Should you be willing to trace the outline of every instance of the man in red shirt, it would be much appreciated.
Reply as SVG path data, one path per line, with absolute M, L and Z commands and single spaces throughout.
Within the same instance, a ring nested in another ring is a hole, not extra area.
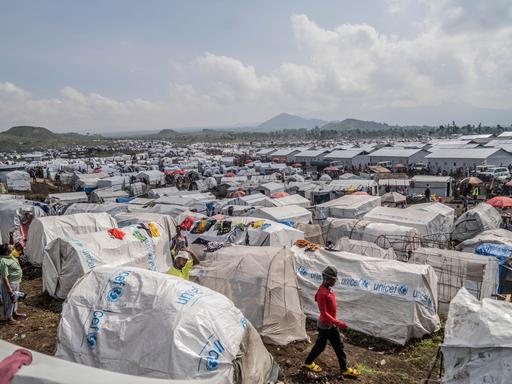
M 340 334 L 340 330 L 347 329 L 347 324 L 342 321 L 336 319 L 336 298 L 334 293 L 331 289 L 337 281 L 337 271 L 335 267 L 327 266 L 322 273 L 323 281 L 318 290 L 315 296 L 315 300 L 318 306 L 320 314 L 318 322 L 318 336 L 314 346 L 305 361 L 305 368 L 312 372 L 317 373 L 321 372 L 321 368 L 313 361 L 325 350 L 328 340 L 333 348 L 337 356 L 341 373 L 344 377 L 351 378 L 358 378 L 359 372 L 352 368 L 347 368 L 346 361 L 346 357 Z

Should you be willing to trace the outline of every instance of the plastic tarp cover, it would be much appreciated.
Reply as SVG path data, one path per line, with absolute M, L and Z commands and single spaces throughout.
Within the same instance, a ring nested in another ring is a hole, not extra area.
M 502 222 L 501 214 L 494 208 L 490 204 L 482 203 L 462 214 L 456 222 L 452 236 L 452 240 L 462 241 L 473 238 L 481 232 L 499 228 Z
M 117 226 L 115 219 L 106 213 L 79 213 L 72 215 L 43 217 L 32 220 L 28 232 L 25 253 L 31 263 L 38 266 L 42 265 L 44 249 L 48 243 L 57 238 L 101 231 Z
M 339 251 L 362 255 L 368 257 L 372 257 L 390 260 L 397 260 L 397 256 L 392 248 L 385 249 L 380 247 L 374 243 L 362 240 L 355 240 L 346 237 L 338 239 L 334 247 L 333 251 Z
M 363 195 L 344 195 L 344 196 L 316 206 L 315 209 L 315 220 L 323 220 L 329 217 L 340 218 L 348 218 L 352 219 L 361 218 L 368 212 L 374 208 L 381 206 L 381 199 L 379 196 Z
M 88 202 L 88 198 L 86 193 L 82 191 L 78 192 L 71 192 L 63 193 L 49 194 L 46 200 L 49 204 L 62 203 L 69 203 L 67 204 L 76 203 L 84 203 Z
M 421 248 L 413 251 L 408 263 L 431 265 L 434 269 L 438 279 L 438 289 L 439 313 L 446 315 L 448 312 L 448 306 L 461 287 L 466 287 L 476 298 L 489 298 L 497 292 L 498 284 L 498 262 L 493 258 L 480 256 L 472 253 L 430 248 Z
M 362 240 L 372 242 L 385 249 L 392 248 L 398 256 L 404 259 L 408 258 L 409 252 L 420 247 L 420 237 L 418 232 L 415 228 L 387 223 L 374 223 L 365 220 L 328 218 L 323 227 L 325 240 L 336 244 L 339 238 L 346 237 L 356 240 Z
M 169 248 L 169 236 L 162 226 L 156 224 L 159 233 L 159 237 L 151 237 L 148 232 L 134 225 L 121 229 L 125 234 L 123 239 L 112 238 L 107 231 L 58 238 L 49 243 L 46 247 L 42 267 L 43 289 L 53 297 L 64 299 L 75 282 L 88 271 L 100 265 L 123 266 L 133 266 L 163 273 L 167 272 L 172 263 Z
M 512 245 L 512 232 L 501 228 L 497 228 L 499 229 L 494 229 L 485 231 L 471 238 L 464 241 L 456 246 L 456 249 L 466 252 L 475 252 L 475 249 L 480 245 L 486 243 L 501 244 Z
M 463 287 L 452 301 L 445 328 L 445 336 L 442 348 L 445 364 L 443 383 L 450 384 L 481 384 L 485 383 L 502 384 L 512 383 L 512 371 L 509 366 L 512 358 L 512 304 L 507 302 L 488 299 L 478 300 Z
M 284 345 L 297 340 L 308 340 L 305 325 L 306 318 L 303 312 L 299 296 L 297 279 L 294 271 L 293 256 L 289 248 L 281 247 L 259 247 L 233 246 L 221 249 L 208 255 L 207 259 L 192 271 L 194 281 L 227 296 L 244 315 L 256 328 L 265 342 L 280 345 Z
M 226 384 L 228 381 L 221 378 L 208 380 L 171 380 L 145 378 L 108 371 L 70 362 L 31 350 L 32 358 L 32 363 L 22 368 L 16 375 L 13 381 L 14 384 L 79 384 L 102 383 L 145 384 Z M 9 356 L 21 347 L 16 345 L 0 340 L 0 361 Z
M 363 219 L 374 222 L 388 223 L 415 228 L 421 236 L 434 241 L 444 243 L 448 243 L 453 227 L 453 215 L 443 213 L 433 205 L 423 205 L 417 209 L 414 205 L 405 209 L 401 208 L 383 207 L 379 207 L 375 208 L 365 215 Z
M 325 244 L 322 226 L 318 224 L 305 224 L 299 223 L 294 227 L 298 230 L 304 232 L 304 239 L 309 241 L 323 246 Z
M 30 191 L 31 189 L 30 176 L 27 172 L 23 171 L 15 170 L 5 174 L 6 185 L 8 190 L 17 191 Z
M 273 199 L 281 206 L 294 205 L 299 206 L 305 208 L 307 208 L 311 206 L 311 202 L 307 199 L 297 194 L 293 194 L 295 195 L 291 195 L 276 199 Z
M 270 207 L 262 208 L 254 210 L 251 214 L 254 217 L 258 217 L 272 220 L 277 221 L 291 221 L 294 223 L 305 223 L 303 224 L 311 223 L 312 219 L 312 214 L 305 208 L 294 205 L 288 205 L 290 206 L 276 207 Z
M 63 215 L 69 215 L 79 213 L 92 213 L 105 212 L 114 217 L 119 214 L 124 212 L 128 212 L 129 208 L 128 204 L 116 203 L 109 202 L 109 203 L 96 204 L 94 203 L 74 203 L 68 206 L 65 211 Z
M 230 300 L 216 292 L 180 278 L 132 267 L 101 266 L 93 269 L 78 281 L 70 292 L 64 304 L 58 331 L 57 357 L 95 367 L 139 376 L 170 379 L 208 379 L 235 382 L 237 364 L 236 360 L 252 326 Z M 252 372 L 253 376 L 244 378 L 249 383 L 263 383 L 268 381 L 273 365 L 272 357 L 265 349 L 259 337 L 253 337 L 248 347 L 259 351 L 259 358 L 252 362 L 258 366 L 245 367 L 245 372 Z M 243 366 L 244 357 L 252 353 L 246 351 L 240 358 Z
M 332 252 L 320 249 L 313 252 L 294 246 L 295 262 L 301 297 L 307 317 L 317 318 L 319 314 L 314 297 L 322 280 L 322 270 L 329 265 L 336 267 L 338 271 L 338 279 L 333 289 L 336 294 L 338 317 L 347 323 L 350 328 L 377 337 L 383 338 L 403 346 L 410 338 L 419 338 L 440 329 L 440 322 L 437 312 L 437 278 L 432 267 L 425 265 L 412 265 L 397 261 L 372 258 L 345 252 Z

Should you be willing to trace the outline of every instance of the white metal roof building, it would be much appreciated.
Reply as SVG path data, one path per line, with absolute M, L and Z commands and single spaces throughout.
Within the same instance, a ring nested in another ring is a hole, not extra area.
M 336 150 L 324 156 L 326 160 L 341 162 L 346 168 L 358 167 L 360 165 L 364 167 L 369 164 L 369 157 L 366 151 L 362 149 L 350 149 L 348 150 Z
M 429 165 L 432 170 L 438 170 L 450 172 L 455 171 L 460 168 L 465 169 L 473 169 L 484 162 L 489 165 L 503 166 L 507 166 L 512 163 L 512 154 L 500 148 L 475 148 L 473 149 L 459 149 L 455 150 L 451 149 L 439 149 L 426 156 Z
M 329 151 L 326 149 L 322 149 L 318 150 L 308 150 L 300 152 L 294 156 L 294 162 L 305 163 L 309 165 L 313 162 L 317 161 L 321 161 Z
M 372 164 L 384 161 L 389 161 L 396 165 L 397 163 L 406 165 L 407 164 L 411 165 L 415 163 L 423 161 L 428 153 L 425 149 L 408 149 L 395 147 L 389 148 L 390 147 L 385 147 L 370 153 L 369 157 Z

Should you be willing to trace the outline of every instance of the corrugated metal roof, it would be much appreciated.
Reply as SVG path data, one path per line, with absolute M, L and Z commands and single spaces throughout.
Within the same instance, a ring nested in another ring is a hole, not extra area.
M 315 157 L 319 156 L 324 153 L 328 151 L 329 150 L 323 149 L 321 150 L 309 150 L 301 152 L 296 155 L 296 157 Z
M 498 148 L 480 148 L 468 149 L 464 148 L 462 149 L 458 149 L 455 151 L 452 149 L 439 149 L 434 151 L 430 154 L 425 157 L 428 159 L 432 159 L 436 158 L 443 159 L 484 159 L 489 157 L 502 149 Z
M 358 149 L 356 150 L 336 150 L 326 155 L 325 158 L 332 159 L 350 159 L 355 157 L 365 152 L 364 150 Z
M 500 137 L 511 137 L 512 139 L 512 131 L 507 131 L 503 132 L 499 135 L 497 136 Z
M 407 158 L 412 156 L 424 150 L 420 149 L 407 149 L 394 147 L 392 148 L 382 148 L 375 151 L 370 154 L 371 157 L 402 157 Z
M 279 149 L 271 154 L 273 156 L 287 156 L 291 154 L 296 151 L 297 151 L 297 149 L 289 148 L 285 148 L 283 149 Z

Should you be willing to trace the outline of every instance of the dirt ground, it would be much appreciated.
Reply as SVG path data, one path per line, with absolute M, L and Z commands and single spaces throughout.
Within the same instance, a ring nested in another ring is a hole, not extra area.
M 417 384 L 425 377 L 432 359 L 436 354 L 438 345 L 441 340 L 439 335 L 415 341 L 404 347 L 398 346 L 354 332 L 346 332 L 345 348 L 349 365 L 358 368 L 363 374 L 357 382 L 364 384 Z M 57 330 L 63 303 L 41 293 L 42 281 L 39 271 L 35 270 L 25 274 L 21 289 L 27 293 L 27 298 L 19 304 L 19 312 L 28 314 L 29 318 L 19 326 L 0 325 L 0 339 L 40 352 L 53 355 L 56 347 Z M 313 345 L 305 342 L 296 342 L 285 347 L 267 346 L 281 368 L 281 380 L 285 383 L 314 383 L 329 384 L 349 382 L 354 380 L 341 381 L 339 378 L 335 353 L 329 345 L 317 362 L 325 371 L 317 376 L 306 373 L 302 368 L 303 361 Z M 313 342 L 316 337 L 313 322 L 308 322 L 308 333 Z

